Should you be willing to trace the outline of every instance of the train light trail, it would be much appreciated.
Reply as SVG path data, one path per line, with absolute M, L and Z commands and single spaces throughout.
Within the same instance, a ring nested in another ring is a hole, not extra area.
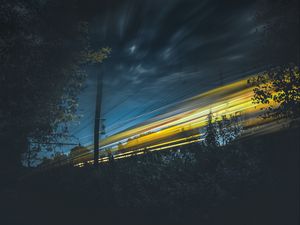
M 100 141 L 100 157 L 99 162 L 105 162 L 109 161 L 108 154 L 112 154 L 116 160 L 129 157 L 135 155 L 140 155 L 147 151 L 152 152 L 182 146 L 201 141 L 203 140 L 200 130 L 206 126 L 208 114 L 211 112 L 216 120 L 222 119 L 222 116 L 228 116 L 238 114 L 242 115 L 242 123 L 245 128 L 249 128 L 273 122 L 256 117 L 261 113 L 261 109 L 266 105 L 253 105 L 252 100 L 254 95 L 252 87 L 247 82 L 248 78 L 220 87 L 214 89 L 181 102 L 170 110 L 162 114 L 156 116 L 144 122 L 139 125 L 118 133 Z M 276 125 L 272 126 L 268 126 L 268 133 L 276 129 Z M 90 161 L 90 155 L 81 159 L 83 161 Z M 87 148 L 92 149 L 93 145 L 87 146 Z M 248 136 L 250 132 L 245 132 Z

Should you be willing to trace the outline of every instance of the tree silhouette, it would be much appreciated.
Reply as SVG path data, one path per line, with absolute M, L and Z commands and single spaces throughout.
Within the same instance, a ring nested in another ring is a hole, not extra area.
M 207 117 L 207 125 L 206 129 L 205 134 L 204 133 L 205 138 L 204 142 L 206 146 L 213 148 L 217 147 L 218 145 L 217 134 L 217 130 L 215 122 L 213 119 L 213 114 L 210 112 Z
M 59 139 L 66 137 L 68 132 L 68 122 L 76 119 L 76 112 L 78 105 L 78 94 L 82 89 L 87 76 L 84 65 L 96 62 L 100 62 L 107 57 L 110 49 L 106 48 L 94 52 L 89 46 L 88 25 L 76 4 L 69 1 L 63 1 L 3 0 L 0 6 L 0 28 L 5 31 L 0 33 L 0 59 L 1 63 L 0 86 L 0 141 L 2 145 L 1 153 L 2 155 L 0 165 L 6 168 L 11 167 L 18 168 L 21 164 L 22 153 L 27 149 L 30 141 L 41 143 L 54 142 L 59 142 Z
M 300 52 L 299 47 L 299 35 L 300 31 L 299 26 L 299 1 L 295 0 L 278 0 L 274 1 L 268 0 L 264 0 L 259 2 L 256 12 L 255 20 L 259 29 L 259 43 L 258 47 L 255 51 L 255 55 L 260 58 L 268 67 L 265 72 L 255 77 L 248 80 L 248 83 L 254 86 L 254 96 L 252 100 L 254 104 L 264 104 L 268 106 L 262 108 L 263 112 L 262 118 L 291 118 L 293 119 L 299 116 L 299 100 L 299 56 Z
M 262 0 L 257 3 L 256 13 L 254 18 L 258 28 L 259 42 L 255 53 L 256 57 L 261 57 L 261 60 L 271 66 L 284 65 L 291 63 L 299 65 L 299 56 L 300 52 L 299 47 L 300 32 L 299 25 L 299 0 Z
M 274 118 L 278 119 L 287 118 L 294 119 L 299 117 L 300 109 L 300 80 L 299 67 L 291 65 L 288 67 L 278 67 L 270 70 L 262 74 L 252 78 L 248 80 L 248 83 L 255 86 L 254 90 L 254 96 L 252 99 L 254 104 L 266 104 L 267 106 L 261 109 L 265 111 L 262 116 L 264 118 Z
M 222 115 L 221 117 L 217 118 L 218 117 L 213 118 L 213 114 L 210 112 L 207 117 L 208 121 L 205 134 L 204 133 L 205 138 L 204 142 L 206 146 L 210 148 L 214 148 L 227 145 L 229 144 L 241 135 L 243 129 L 242 128 L 241 119 L 239 114 L 231 115 Z
M 237 114 L 226 116 L 227 115 L 222 115 L 221 117 L 216 123 L 217 130 L 218 140 L 219 145 L 223 146 L 227 145 L 231 143 L 237 138 L 240 136 L 243 130 L 243 127 L 241 123 L 241 116 L 239 113 L 235 113 Z

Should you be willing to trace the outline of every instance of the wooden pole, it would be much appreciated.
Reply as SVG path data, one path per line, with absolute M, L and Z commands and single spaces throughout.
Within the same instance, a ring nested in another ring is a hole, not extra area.
M 96 100 L 95 115 L 94 134 L 94 165 L 96 166 L 98 165 L 99 151 L 99 144 L 100 126 L 101 109 L 102 97 L 103 77 L 102 73 L 98 72 L 97 75 L 97 83 Z

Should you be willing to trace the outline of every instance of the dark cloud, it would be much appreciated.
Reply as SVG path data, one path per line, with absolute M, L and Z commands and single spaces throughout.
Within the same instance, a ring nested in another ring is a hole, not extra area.
M 257 68 L 259 64 L 251 52 L 257 43 L 257 37 L 253 20 L 255 1 L 235 1 L 160 0 L 119 1 L 93 1 L 82 6 L 82 11 L 90 21 L 90 28 L 92 45 L 95 49 L 104 46 L 110 46 L 114 50 L 104 66 L 104 72 L 103 114 L 109 127 L 130 118 L 163 106 L 183 99 L 220 85 L 220 73 L 223 73 L 223 82 L 228 82 L 243 76 Z M 81 97 L 81 108 L 85 114 L 91 115 L 94 110 L 94 78 L 97 71 L 91 70 L 87 88 Z M 88 129 L 92 129 L 92 123 L 90 128 L 82 129 L 77 135 L 81 136 Z

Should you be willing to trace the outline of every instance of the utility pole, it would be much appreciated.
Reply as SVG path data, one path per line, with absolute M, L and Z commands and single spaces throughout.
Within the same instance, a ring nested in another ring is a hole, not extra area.
M 96 100 L 95 115 L 94 134 L 94 166 L 97 166 L 98 164 L 99 152 L 99 135 L 101 111 L 102 95 L 103 79 L 103 75 L 102 73 L 97 71 L 97 83 Z

